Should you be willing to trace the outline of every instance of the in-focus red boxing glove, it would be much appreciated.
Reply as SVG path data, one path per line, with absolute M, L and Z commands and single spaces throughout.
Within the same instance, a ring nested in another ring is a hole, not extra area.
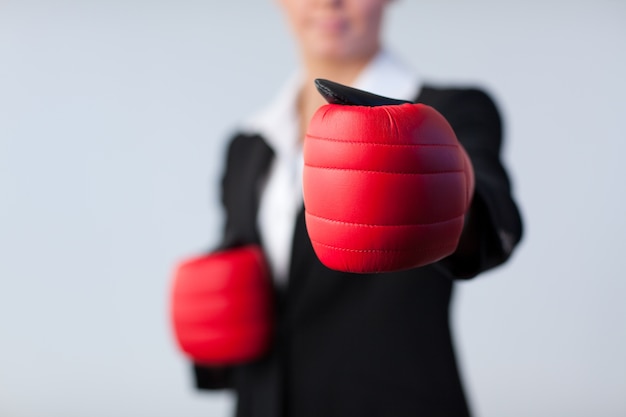
M 196 363 L 217 366 L 235 365 L 252 361 L 260 357 L 268 350 L 272 332 L 272 296 L 270 276 L 267 265 L 261 250 L 256 246 L 245 246 L 190 259 L 180 264 L 175 272 L 171 297 L 171 319 L 176 339 L 181 350 Z
M 469 158 L 446 119 L 432 107 L 382 97 L 324 80 L 315 80 L 318 89 L 330 104 L 321 107 L 312 118 L 304 141 L 304 159 L 303 186 L 306 226 L 315 252 L 322 263 L 331 269 L 359 273 L 388 272 L 426 265 L 452 254 L 456 249 L 474 190 L 474 174 Z

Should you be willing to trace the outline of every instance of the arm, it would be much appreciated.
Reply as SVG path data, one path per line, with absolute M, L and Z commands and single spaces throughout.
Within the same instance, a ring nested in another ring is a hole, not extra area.
M 488 95 L 478 90 L 450 90 L 439 94 L 442 98 L 435 105 L 451 124 L 459 140 L 466 150 L 471 160 L 475 176 L 475 191 L 471 207 L 466 218 L 464 229 L 457 250 L 450 256 L 439 263 L 447 269 L 452 278 L 470 278 L 481 272 L 502 264 L 511 256 L 514 248 L 522 236 L 522 225 L 519 211 L 513 199 L 508 175 L 501 161 L 502 125 L 499 113 L 494 103 Z
M 229 143 L 225 157 L 226 164 L 221 183 L 221 201 L 225 214 L 225 221 L 222 240 L 217 250 L 227 250 L 247 244 L 258 244 L 259 240 L 256 231 L 256 206 L 258 202 L 258 177 L 257 172 L 265 170 L 271 160 L 272 150 L 257 136 L 236 135 Z M 218 366 L 209 365 L 191 361 L 194 379 L 196 387 L 200 389 L 229 389 L 234 388 L 233 376 L 236 369 L 236 365 Z

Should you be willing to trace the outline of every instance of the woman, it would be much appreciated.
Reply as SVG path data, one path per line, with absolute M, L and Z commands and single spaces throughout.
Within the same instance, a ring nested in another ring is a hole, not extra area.
M 302 72 L 287 83 L 275 102 L 251 121 L 231 140 L 222 187 L 222 199 L 227 217 L 222 250 L 253 244 L 260 245 L 269 262 L 274 284 L 276 314 L 274 338 L 267 354 L 250 362 L 221 367 L 194 364 L 199 388 L 234 388 L 238 395 L 237 416 L 248 416 L 468 416 L 469 412 L 457 368 L 449 328 L 449 304 L 454 280 L 472 277 L 507 260 L 521 236 L 521 223 L 500 158 L 501 126 L 497 109 L 486 94 L 476 89 L 440 89 L 427 85 L 380 47 L 381 22 L 390 0 L 279 0 L 299 46 Z M 448 120 L 472 161 L 476 182 L 474 197 L 456 253 L 431 265 L 393 273 L 357 275 L 330 270 L 321 264 L 314 253 L 304 224 L 301 182 L 303 138 L 312 115 L 324 103 L 312 80 L 323 78 L 388 97 L 425 103 L 437 109 Z

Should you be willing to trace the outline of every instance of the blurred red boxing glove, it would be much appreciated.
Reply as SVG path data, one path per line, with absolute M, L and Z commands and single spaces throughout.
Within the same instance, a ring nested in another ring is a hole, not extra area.
M 322 263 L 331 269 L 359 273 L 388 272 L 426 265 L 452 254 L 456 249 L 474 190 L 474 174 L 469 158 L 445 118 L 431 107 L 382 97 L 324 80 L 315 80 L 318 89 L 330 104 L 321 107 L 312 118 L 304 141 L 304 157 L 303 188 L 307 229 L 315 252 Z
M 171 297 L 171 319 L 176 339 L 181 350 L 196 363 L 217 366 L 234 365 L 252 361 L 263 355 L 268 349 L 272 331 L 272 307 L 271 283 L 267 265 L 260 249 L 256 246 L 247 246 L 219 252 L 191 259 L 181 263 L 175 273 Z

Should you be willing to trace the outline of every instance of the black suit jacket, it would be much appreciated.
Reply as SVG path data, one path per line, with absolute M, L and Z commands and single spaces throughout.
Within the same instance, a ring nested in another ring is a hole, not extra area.
M 474 89 L 441 89 L 425 86 L 416 101 L 433 106 L 447 118 L 470 157 L 475 171 L 476 192 L 460 246 L 456 253 L 441 261 L 425 267 L 395 273 L 362 275 L 332 271 L 322 265 L 314 253 L 307 234 L 302 209 L 297 217 L 288 285 L 285 289 L 276 289 L 277 327 L 273 350 L 260 361 L 235 368 L 217 369 L 195 366 L 197 386 L 201 388 L 234 388 L 238 394 L 237 417 L 284 417 L 465 416 L 469 414 L 455 358 L 449 326 L 449 305 L 455 279 L 472 277 L 505 261 L 521 237 L 522 230 L 519 212 L 512 198 L 509 180 L 500 160 L 502 128 L 498 112 L 493 102 L 484 92 Z M 239 134 L 230 142 L 222 188 L 222 201 L 227 214 L 222 248 L 260 242 L 256 219 L 262 182 L 272 161 L 273 153 L 261 136 Z

